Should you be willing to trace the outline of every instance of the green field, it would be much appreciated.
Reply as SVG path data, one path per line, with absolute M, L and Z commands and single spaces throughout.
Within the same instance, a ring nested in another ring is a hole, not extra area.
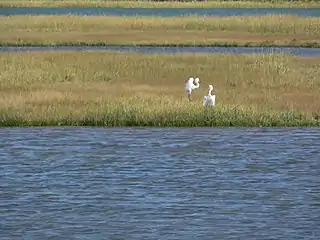
M 0 53 L 0 126 L 78 125 L 97 126 L 320 126 L 320 57 L 298 57 L 279 54 L 178 54 L 155 54 L 104 52 L 20 52 Z M 189 102 L 184 90 L 185 80 L 191 76 L 200 76 L 200 88 L 192 94 L 193 101 Z M 209 83 L 214 85 L 218 106 L 206 108 L 202 106 L 202 99 L 206 95 Z

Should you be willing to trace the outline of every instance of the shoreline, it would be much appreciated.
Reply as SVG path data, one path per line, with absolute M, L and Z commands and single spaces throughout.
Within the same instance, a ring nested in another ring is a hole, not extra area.
M 0 3 L 0 7 L 5 8 L 5 7 L 16 8 L 34 7 L 49 8 L 71 8 L 75 7 L 80 8 L 124 8 L 320 8 L 320 3 L 315 1 L 306 3 L 306 2 L 297 1 L 291 2 L 285 1 L 274 3 L 269 2 L 249 1 L 240 2 L 236 1 L 217 1 L 195 2 L 160 2 L 138 1 L 112 1 L 102 2 L 98 0 L 96 1 L 53 1 L 55 0 L 47 1 L 28 1 L 22 0 L 13 2 L 8 0 L 9 1 L 3 1 Z
M 148 119 L 141 119 L 136 115 L 126 116 L 136 120 L 128 120 L 130 121 L 122 120 L 118 121 L 113 118 L 114 116 L 109 118 L 105 115 L 97 116 L 93 117 L 89 115 L 84 115 L 77 118 L 67 117 L 59 117 L 56 119 L 40 119 L 28 120 L 23 118 L 15 117 L 0 120 L 0 128 L 11 127 L 90 127 L 320 127 L 320 119 L 313 117 L 298 113 L 291 115 L 291 112 L 271 113 L 266 112 L 258 114 L 255 116 L 241 117 L 236 120 L 229 120 L 225 117 L 216 117 L 222 114 L 219 110 L 215 110 L 214 112 L 206 116 L 207 118 L 211 117 L 212 119 L 206 119 L 205 121 L 201 118 L 193 117 L 190 119 L 174 119 L 172 116 L 169 120 L 167 115 L 151 117 Z M 239 114 L 250 115 L 250 112 L 240 111 L 236 112 Z M 235 114 L 232 110 L 230 114 Z M 118 119 L 122 119 L 120 115 Z

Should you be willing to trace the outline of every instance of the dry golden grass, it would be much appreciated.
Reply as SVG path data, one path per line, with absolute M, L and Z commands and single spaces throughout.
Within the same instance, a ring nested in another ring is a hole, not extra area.
M 158 17 L 119 17 L 97 16 L 65 16 L 18 16 L 0 17 L 0 45 L 11 45 L 44 45 L 67 44 L 69 45 L 82 43 L 91 44 L 111 44 L 116 45 L 129 44 L 137 44 L 160 45 L 168 44 L 177 45 L 181 44 L 202 45 L 225 44 L 233 44 L 246 45 L 250 44 L 263 45 L 285 45 L 320 44 L 320 18 L 312 17 L 303 17 L 287 15 L 278 15 L 231 17 L 197 17 L 193 16 L 183 17 L 170 17 L 166 18 Z
M 320 125 L 316 118 L 320 117 L 320 58 L 306 58 L 282 55 L 263 54 L 259 55 L 207 54 L 152 54 L 105 52 L 24 52 L 20 53 L 0 53 L 0 125 L 56 125 L 60 124 L 79 125 L 153 125 L 187 126 L 198 125 L 203 126 L 226 125 Z M 206 94 L 209 83 L 214 85 L 217 98 L 217 105 L 212 112 L 203 111 L 202 100 Z M 193 102 L 188 102 L 184 89 L 184 81 L 190 76 L 200 76 L 200 88 L 193 93 Z M 293 111 L 297 114 L 292 112 L 288 115 L 287 111 Z
M 228 1 L 210 0 L 203 2 L 180 2 L 176 1 L 168 2 L 160 2 L 144 0 L 58 0 L 14 0 L 16 1 L 8 0 L 0 0 L 0 6 L 5 7 L 106 7 L 129 8 L 240 8 L 238 7 L 245 8 L 293 8 L 301 7 L 304 8 L 311 8 L 320 7 L 320 2 L 313 0 L 302 0 L 290 2 L 286 0 L 281 0 L 261 1 L 257 0 L 241 1 Z

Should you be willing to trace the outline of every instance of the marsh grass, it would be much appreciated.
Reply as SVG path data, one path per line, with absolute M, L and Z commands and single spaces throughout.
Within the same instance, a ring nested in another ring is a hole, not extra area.
M 176 109 L 172 108 L 165 110 L 155 108 L 147 110 L 144 108 L 131 106 L 124 108 L 122 104 L 118 104 L 100 111 L 95 111 L 88 109 L 82 112 L 69 112 L 62 115 L 59 110 L 50 108 L 39 113 L 29 112 L 10 112 L 14 110 L 0 109 L 1 119 L 0 126 L 94 126 L 106 126 L 111 127 L 134 126 L 165 127 L 206 127 L 239 126 L 246 126 L 250 127 L 259 126 L 269 127 L 284 126 L 290 127 L 295 126 L 320 126 L 320 122 L 309 116 L 292 111 L 288 111 L 280 113 L 265 112 L 261 113 L 235 108 L 223 108 L 219 107 L 215 109 L 206 109 L 197 107 L 189 112 L 184 108 L 180 108 Z
M 24 52 L 20 53 L 0 53 L 0 126 L 80 125 L 89 126 L 320 126 L 319 118 L 320 114 L 320 58 L 305 58 L 276 54 L 243 55 L 223 54 L 150 54 L 107 52 Z M 199 90 L 193 93 L 193 102 L 188 102 L 184 90 L 184 81 L 190 76 L 200 76 L 201 85 Z M 217 106 L 213 108 L 204 108 L 201 103 L 209 84 L 214 84 L 217 97 Z
M 319 7 L 320 5 L 319 1 L 305 0 L 294 1 L 280 0 L 267 0 L 261 1 L 257 0 L 241 1 L 228 1 L 210 0 L 203 2 L 198 2 L 184 1 L 186 2 L 172 1 L 162 2 L 143 0 L 96 0 L 25 0 L 0 0 L 0 7 L 105 7 L 128 8 L 240 8 L 238 7 L 245 8 L 294 8 L 300 7 L 306 8 L 310 8 Z
M 195 16 L 175 17 L 139 17 L 87 16 L 74 16 L 70 15 L 58 16 L 18 16 L 0 17 L 0 45 L 77 45 L 81 44 L 104 45 L 214 45 L 246 45 L 251 46 L 255 45 L 274 46 L 280 45 L 287 46 L 293 45 L 318 46 L 320 43 L 320 18 L 312 17 L 302 17 L 291 15 L 273 15 L 251 16 L 223 17 L 199 17 Z

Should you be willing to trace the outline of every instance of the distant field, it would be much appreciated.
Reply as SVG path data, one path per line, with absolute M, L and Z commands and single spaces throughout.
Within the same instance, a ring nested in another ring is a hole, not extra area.
M 105 52 L 36 52 L 0 53 L 0 126 L 75 125 L 134 126 L 320 126 L 320 57 L 297 57 L 278 54 L 178 54 L 152 54 Z M 191 76 L 200 76 L 200 88 L 193 93 L 193 102 L 188 102 L 184 89 L 185 80 Z M 217 100 L 217 107 L 205 109 L 202 105 L 202 98 L 206 95 L 209 84 L 213 84 Z
M 223 1 L 211 0 L 199 2 L 183 2 L 175 1 L 161 2 L 142 0 L 137 1 L 133 0 L 124 1 L 124 0 L 119 1 L 113 0 L 114 1 L 100 0 L 39 0 L 0 0 L 0 6 L 5 7 L 107 7 L 130 8 L 240 8 L 296 8 L 316 8 L 320 7 L 320 1 L 314 1 L 304 0 L 296 1 L 281 0 L 263 1 L 256 0 L 250 1 Z
M 78 45 L 80 44 L 105 45 L 197 45 L 201 46 L 208 45 L 271 46 L 307 46 L 320 47 L 320 18 L 312 17 L 302 17 L 290 15 L 241 16 L 231 17 L 197 17 L 193 16 L 181 17 L 123 17 L 101 16 L 51 16 L 18 16 L 0 17 L 0 45 Z

